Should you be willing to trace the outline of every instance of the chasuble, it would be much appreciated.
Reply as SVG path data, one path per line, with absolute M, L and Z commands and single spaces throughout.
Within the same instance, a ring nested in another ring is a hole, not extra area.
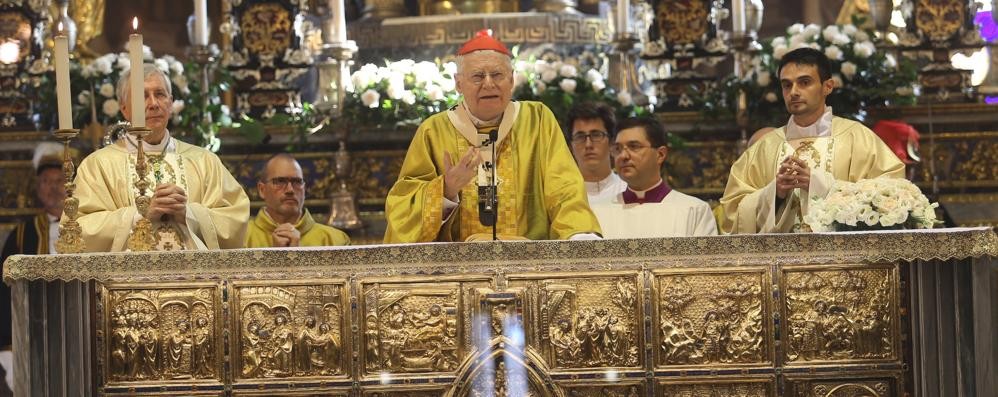
M 235 180 L 216 155 L 204 149 L 173 139 L 161 153 L 147 152 L 149 168 L 146 178 L 150 185 L 145 194 L 149 197 L 158 183 L 173 183 L 185 190 L 187 198 L 186 209 L 186 226 L 174 220 L 152 222 L 157 233 L 164 227 L 169 231 L 178 231 L 177 244 L 182 244 L 184 249 L 222 249 L 243 247 L 249 213 L 249 200 L 239 183 Z M 105 147 L 86 157 L 80 165 L 75 181 L 77 188 L 75 196 L 79 198 L 79 221 L 87 250 L 93 252 L 124 251 L 132 228 L 140 217 L 135 206 L 136 188 L 135 154 L 126 149 L 122 139 L 116 144 Z
M 746 150 L 732 166 L 723 197 L 720 201 L 724 211 L 721 228 L 724 233 L 764 233 L 789 232 L 797 230 L 806 211 L 808 201 L 816 197 L 823 198 L 831 191 L 835 180 L 854 182 L 886 175 L 890 177 L 904 177 L 904 165 L 884 143 L 870 130 L 858 122 L 834 116 L 831 123 L 829 136 L 786 141 L 785 126 L 768 134 L 757 143 Z M 792 191 L 777 209 L 775 179 L 781 162 L 790 155 L 796 155 L 807 161 L 811 169 L 811 177 L 808 192 Z
M 335 228 L 315 222 L 308 209 L 304 209 L 302 215 L 294 226 L 300 233 L 299 246 L 327 246 L 350 245 L 350 239 L 346 233 Z M 255 248 L 274 247 L 272 234 L 278 226 L 264 209 L 261 209 L 256 217 L 249 225 L 247 236 L 246 248 Z
M 499 126 L 499 142 L 497 147 L 498 211 L 497 230 L 499 234 L 536 240 L 551 239 L 566 239 L 578 233 L 600 233 L 599 225 L 589 206 L 581 174 L 568 148 L 556 119 L 550 110 L 539 102 L 525 101 L 510 103 Z M 478 192 L 476 183 L 467 184 L 459 193 L 459 206 L 444 220 L 444 154 L 448 152 L 455 163 L 473 145 L 478 146 L 464 129 L 477 129 L 480 135 L 495 127 L 477 128 L 461 120 L 460 105 L 454 109 L 431 116 L 422 123 L 411 142 L 398 179 L 386 198 L 387 228 L 384 241 L 388 243 L 404 243 L 438 241 L 463 241 L 473 234 L 491 233 L 491 227 L 480 225 L 478 213 Z M 492 155 L 483 149 L 482 156 Z

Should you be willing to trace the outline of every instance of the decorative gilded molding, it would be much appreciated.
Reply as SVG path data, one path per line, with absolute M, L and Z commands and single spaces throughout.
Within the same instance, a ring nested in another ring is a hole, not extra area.
M 14 256 L 8 259 L 4 271 L 4 280 L 35 280 L 147 282 L 189 280 L 257 280 L 295 278 L 330 278 L 371 275 L 462 274 L 477 272 L 481 274 L 603 270 L 630 271 L 651 267 L 659 269 L 709 265 L 724 266 L 856 263 L 869 263 L 998 256 L 998 236 L 989 228 L 954 228 L 930 230 L 856 233 L 739 235 L 689 238 L 666 238 L 583 241 L 542 241 L 421 244 L 360 246 L 341 249 L 295 250 L 240 250 L 133 253 L 98 253 L 50 256 Z

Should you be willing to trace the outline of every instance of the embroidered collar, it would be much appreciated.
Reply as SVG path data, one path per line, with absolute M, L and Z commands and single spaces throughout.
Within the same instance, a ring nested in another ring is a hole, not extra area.
M 814 124 L 807 126 L 799 126 L 795 121 L 792 115 L 788 121 L 785 132 L 787 140 L 806 138 L 814 138 L 831 136 L 831 127 L 833 116 L 833 110 L 831 106 L 826 106 L 823 114 Z

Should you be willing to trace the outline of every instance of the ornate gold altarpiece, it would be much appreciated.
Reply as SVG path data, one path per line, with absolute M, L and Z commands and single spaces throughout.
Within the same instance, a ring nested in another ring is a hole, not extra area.
M 998 308 L 998 239 L 991 228 L 863 233 L 729 236 L 700 238 L 429 244 L 282 250 L 191 251 L 179 253 L 126 253 L 12 257 L 5 265 L 4 280 L 13 285 L 18 392 L 84 395 L 131 395 L 572 396 L 852 396 L 963 395 L 972 386 L 979 392 L 996 390 L 992 371 L 998 361 L 995 312 Z M 50 328 L 41 331 L 35 317 L 41 303 Z M 39 298 L 45 288 L 61 290 L 61 300 Z

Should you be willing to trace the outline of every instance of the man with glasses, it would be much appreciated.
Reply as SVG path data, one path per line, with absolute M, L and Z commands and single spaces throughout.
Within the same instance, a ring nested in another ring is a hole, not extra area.
M 258 191 L 265 204 L 259 211 L 254 221 L 250 223 L 246 243 L 246 248 L 350 245 L 350 239 L 345 233 L 332 227 L 316 223 L 304 204 L 306 188 L 301 166 L 291 154 L 282 153 L 274 156 L 266 163 L 262 177 L 257 184 Z
M 599 220 L 606 238 L 685 237 L 717 235 L 717 229 L 715 220 L 708 204 L 701 200 L 671 189 L 661 176 L 661 170 L 668 153 L 664 127 L 655 119 L 648 117 L 627 119 L 621 122 L 615 142 L 609 149 L 621 178 L 627 183 L 627 188 L 608 203 L 592 205 Z
M 205 149 L 173 139 L 167 127 L 173 109 L 172 88 L 165 74 L 153 65 L 136 65 L 119 78 L 117 93 L 123 117 L 130 122 L 132 117 L 129 94 L 129 75 L 137 69 L 144 75 L 145 123 L 151 132 L 142 143 L 147 158 L 148 172 L 145 179 L 150 185 L 145 194 L 151 201 L 146 215 L 159 242 L 155 250 L 242 248 L 245 241 L 246 224 L 249 216 L 249 199 L 240 185 L 232 176 L 216 155 Z M 125 135 L 115 142 L 91 154 L 80 163 L 76 179 L 76 196 L 79 200 L 79 221 L 87 251 L 95 252 L 124 251 L 133 228 L 141 217 L 134 202 L 137 194 L 135 169 L 137 142 L 132 135 Z
M 501 239 L 540 239 L 598 238 L 599 226 L 588 204 L 581 175 L 571 156 L 557 122 L 551 111 L 540 102 L 512 102 L 513 72 L 510 51 L 484 29 L 457 51 L 456 88 L 463 98 L 459 104 L 450 109 L 427 118 L 420 126 L 411 142 L 398 179 L 386 198 L 387 227 L 384 242 L 393 243 L 443 241 L 462 241 L 487 235 L 491 240 L 493 228 L 481 222 L 479 209 L 488 206 L 488 195 L 479 195 L 493 186 L 493 170 L 498 188 L 496 232 Z M 497 160 L 492 159 L 493 146 Z
M 590 205 L 609 202 L 628 186 L 612 169 L 609 151 L 610 143 L 614 136 L 616 121 L 613 109 L 606 104 L 593 102 L 583 102 L 572 108 L 568 113 L 565 126 L 568 133 L 568 139 L 574 157 L 584 180 L 584 184 Z

